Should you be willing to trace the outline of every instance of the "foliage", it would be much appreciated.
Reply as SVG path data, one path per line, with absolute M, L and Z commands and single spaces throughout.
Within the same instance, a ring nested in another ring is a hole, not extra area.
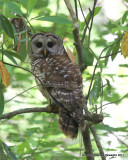
M 13 1 L 5 0 L 0 0 L 0 77 L 1 81 L 0 86 L 0 117 L 4 111 L 4 113 L 27 107 L 46 107 L 49 103 L 45 98 L 41 96 L 36 86 L 29 90 L 27 89 L 35 86 L 34 77 L 31 73 L 25 70 L 30 70 L 29 60 L 27 56 L 30 48 L 30 33 L 39 32 L 53 32 L 57 34 L 62 38 L 64 38 L 64 46 L 68 46 L 72 50 L 77 61 L 78 59 L 75 46 L 73 45 L 74 39 L 72 32 L 74 29 L 73 23 L 69 16 L 68 10 L 65 6 L 64 1 L 60 0 L 55 1 L 49 0 L 11 0 Z M 1 132 L 0 137 L 0 159 L 9 160 L 25 160 L 34 159 L 32 160 L 58 159 L 62 160 L 69 159 L 74 160 L 79 158 L 81 152 L 84 153 L 84 147 L 81 148 L 81 135 L 75 140 L 71 140 L 67 138 L 59 131 L 57 122 L 58 116 L 54 114 L 40 113 L 29 113 L 16 116 L 8 120 L 0 120 L 0 127 Z M 94 112 L 97 111 L 101 111 L 104 107 L 106 103 L 113 103 L 118 104 L 122 101 L 115 102 L 123 97 L 114 86 L 116 82 L 115 77 L 121 78 L 122 82 L 126 82 L 127 74 L 125 76 L 122 71 L 119 75 L 104 72 L 105 70 L 110 65 L 110 61 L 114 62 L 120 53 L 121 49 L 124 57 L 128 56 L 127 43 L 127 32 L 128 11 L 125 11 L 121 18 L 115 21 L 115 20 L 108 19 L 106 24 L 102 22 L 93 24 L 91 42 L 89 45 L 89 33 L 87 33 L 84 39 L 82 47 L 82 53 L 84 64 L 88 66 L 86 70 L 83 73 L 83 79 L 85 87 L 84 94 L 88 94 L 89 86 L 93 76 L 92 86 L 90 89 L 89 100 L 89 109 Z M 119 127 L 119 128 L 101 124 L 95 125 L 95 129 L 102 138 L 107 138 L 107 136 L 113 132 L 117 133 L 122 139 L 122 134 L 126 139 L 128 138 L 127 129 L 128 122 L 124 122 L 125 127 Z M 21 17 L 24 23 L 25 21 L 26 26 L 20 25 L 22 29 L 17 32 L 18 28 L 16 28 L 12 22 L 14 19 L 18 21 Z M 128 148 L 119 141 L 117 148 L 119 149 L 114 148 L 115 151 L 126 154 Z M 87 24 L 80 19 L 79 22 L 79 27 L 80 39 L 82 39 L 84 30 Z M 101 14 L 102 10 L 102 6 L 95 7 L 93 18 L 99 17 L 103 18 Z M 104 37 L 109 33 L 117 37 L 112 41 L 108 43 Z M 88 12 L 85 18 L 87 22 L 92 13 L 86 10 L 90 6 L 85 6 L 84 10 Z M 128 64 L 119 64 L 121 69 L 128 68 Z M 94 143 L 94 139 L 92 138 L 94 152 L 97 153 L 98 151 Z M 91 68 L 95 68 L 95 64 L 97 64 L 97 69 L 94 75 Z M 111 116 L 104 111 L 105 118 Z M 104 144 L 103 148 L 107 153 L 108 149 Z M 113 152 L 113 148 L 109 148 L 109 152 Z M 120 45 L 123 36 L 122 45 L 122 49 Z M 111 142 L 107 141 L 107 145 L 109 146 Z M 85 2 L 81 0 L 83 7 Z M 93 2 L 88 0 L 87 4 Z M 86 158 L 81 156 L 81 160 Z M 23 94 L 19 94 L 20 92 L 24 92 Z M 128 98 L 127 94 L 124 98 Z M 71 0 L 72 3 L 75 2 Z M 13 98 L 16 94 L 17 96 Z

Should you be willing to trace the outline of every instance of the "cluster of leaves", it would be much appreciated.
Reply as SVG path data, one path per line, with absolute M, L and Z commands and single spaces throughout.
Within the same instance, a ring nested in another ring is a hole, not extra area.
M 27 58 L 30 46 L 30 41 L 29 37 L 30 32 L 56 32 L 61 38 L 66 37 L 69 45 L 73 43 L 73 36 L 71 31 L 74 29 L 73 24 L 67 17 L 68 13 L 66 10 L 65 14 L 57 14 L 57 13 L 48 7 L 51 1 L 43 0 L 15 0 L 11 1 L 7 0 L 0 0 L 0 33 L 1 37 L 0 42 L 0 74 L 1 78 L 0 89 L 0 117 L 4 110 L 9 112 L 13 106 L 19 108 L 24 105 L 28 106 L 45 106 L 49 103 L 45 100 L 39 102 L 36 89 L 32 89 L 24 94 L 19 96 L 19 99 L 13 100 L 7 102 L 7 99 L 11 99 L 11 94 L 14 90 L 16 94 L 23 90 L 28 86 L 34 86 L 34 79 L 31 74 L 19 68 L 8 65 L 8 63 L 14 65 L 30 69 L 29 61 Z M 1 129 L 0 156 L 0 160 L 35 159 L 33 160 L 54 159 L 59 159 L 63 160 L 68 159 L 77 159 L 79 156 L 79 137 L 78 139 L 67 144 L 67 140 L 57 128 L 57 118 L 56 114 L 52 120 L 51 115 L 33 113 L 26 115 L 18 116 L 9 121 L 1 121 L 0 131 Z M 112 86 L 111 81 L 114 75 L 110 74 L 103 74 L 102 72 L 107 65 L 110 58 L 113 62 L 120 50 L 120 41 L 128 26 L 126 22 L 127 20 L 128 12 L 126 11 L 121 19 L 117 20 L 116 22 L 111 20 L 106 24 L 102 24 L 103 27 L 105 25 L 107 32 L 104 31 L 98 32 L 99 28 L 98 23 L 94 26 L 97 32 L 96 33 L 100 39 L 95 41 L 95 36 L 91 43 L 94 43 L 98 47 L 103 47 L 110 46 L 105 49 L 100 58 L 98 53 L 96 55 L 93 47 L 88 47 L 88 34 L 85 38 L 82 47 L 82 52 L 85 65 L 92 67 L 95 61 L 97 61 L 98 70 L 95 74 L 94 78 L 94 82 L 89 95 L 90 107 L 94 106 L 94 104 L 101 108 L 102 101 L 114 102 L 121 97 Z M 103 136 L 107 136 L 109 132 L 127 132 L 126 127 L 119 128 L 115 128 L 105 125 L 97 125 L 96 128 Z M 116 34 L 117 38 L 112 42 L 108 44 L 104 39 L 104 35 L 108 34 L 108 30 L 112 34 Z M 123 39 L 122 52 L 126 58 L 127 54 L 127 31 Z M 83 72 L 83 77 L 85 81 L 91 80 L 92 76 L 88 69 Z M 82 39 L 84 27 L 86 23 L 79 21 L 80 31 L 80 36 Z M 94 17 L 100 14 L 102 7 L 95 7 Z M 22 30 L 17 31 L 16 24 L 17 21 L 23 22 L 21 25 Z M 126 152 L 126 148 L 122 145 L 120 145 L 121 152 Z M 50 22 L 46 28 L 41 24 L 46 22 Z M 90 16 L 90 15 L 90 11 L 85 18 L 87 22 Z M 106 87 L 103 88 L 103 83 L 104 79 L 106 83 Z M 58 0 L 53 2 L 56 7 L 57 6 Z M 123 65 L 120 67 L 128 67 L 127 65 Z M 8 87 L 10 82 L 10 86 L 7 90 L 5 87 Z M 5 144 L 7 140 L 9 145 Z M 108 98 L 110 94 L 112 98 Z M 4 94 L 7 95 L 4 99 Z M 61 1 L 61 8 L 63 4 Z M 95 145 L 94 148 L 97 152 Z M 36 20 L 37 24 L 34 23 Z M 73 53 L 75 54 L 75 49 Z

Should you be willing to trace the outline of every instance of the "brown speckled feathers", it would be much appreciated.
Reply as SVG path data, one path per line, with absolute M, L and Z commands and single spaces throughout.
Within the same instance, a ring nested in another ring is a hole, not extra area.
M 48 50 L 48 54 L 46 57 L 41 55 L 40 50 L 39 52 L 39 56 L 35 55 L 34 56 L 34 52 L 31 48 L 30 56 L 32 68 L 32 70 L 37 77 L 39 78 L 42 83 L 40 87 L 39 88 L 42 93 L 48 100 L 53 101 L 56 103 L 59 108 L 59 127 L 63 132 L 66 136 L 68 136 L 72 138 L 76 138 L 78 133 L 78 127 L 84 127 L 83 109 L 82 105 L 83 103 L 82 82 L 82 77 L 79 68 L 76 64 L 73 64 L 66 54 L 64 49 L 63 46 L 57 46 L 62 48 L 63 52 L 62 51 L 61 53 L 59 48 L 55 53 L 54 48 L 56 49 L 57 47 L 56 45 L 53 49 L 53 54 L 51 49 L 47 48 L 48 44 L 50 40 L 48 40 L 46 47 L 47 52 Z M 36 80 L 39 85 L 40 83 L 38 79 L 37 78 Z M 45 41 L 42 41 L 42 43 L 46 43 L 46 39 Z M 36 39 L 39 41 L 40 37 Z M 55 41 L 59 37 L 56 37 Z M 61 42 L 55 42 L 57 43 L 55 44 L 59 43 Z

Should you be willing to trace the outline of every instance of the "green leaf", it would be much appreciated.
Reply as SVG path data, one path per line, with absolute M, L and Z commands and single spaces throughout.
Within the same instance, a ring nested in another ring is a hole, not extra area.
M 28 12 L 30 13 L 34 7 L 37 1 L 38 0 L 28 0 Z
M 100 11 L 102 7 L 96 7 L 94 12 L 94 16 L 96 16 Z
M 128 15 L 128 11 L 125 11 L 125 12 L 122 18 L 122 24 L 124 24 L 124 22 L 125 22 Z
M 4 152 L 4 150 L 2 142 L 0 140 L 0 160 L 7 160 L 7 158 Z
M 89 96 L 90 104 L 92 104 L 98 99 L 101 94 L 102 82 L 101 84 L 102 80 L 101 82 L 101 76 L 99 71 L 96 75 L 94 85 L 93 83 L 93 87 L 91 91 Z
M 115 131 L 115 128 L 111 127 L 108 125 L 99 124 L 95 126 L 96 129 L 103 130 L 110 132 Z
M 47 21 L 56 23 L 61 24 L 72 24 L 71 21 L 68 20 L 68 18 L 57 16 L 45 16 L 47 17 L 42 17 L 35 19 L 38 20 Z
M 15 52 L 7 50 L 3 50 L 3 54 L 9 58 L 9 56 L 15 57 L 16 58 L 20 60 L 22 60 L 21 56 L 19 55 Z M 2 51 L 1 49 L 0 52 Z
M 109 21 L 113 24 L 117 26 L 120 30 L 121 31 L 125 31 L 125 28 L 121 26 L 116 22 L 115 21 L 108 18 Z
M 96 7 L 94 12 L 94 16 L 96 16 L 100 11 L 102 7 Z M 86 17 L 86 20 L 87 22 L 90 16 L 90 12 L 89 12 Z
M 0 118 L 4 110 L 4 96 L 2 90 L 2 86 L 0 86 Z
M 82 54 L 84 62 L 87 66 L 92 66 L 93 65 L 94 57 L 91 51 L 87 48 L 83 46 L 82 47 Z
M 9 58 L 14 64 L 18 65 L 15 59 L 10 55 L 6 53 L 4 54 L 7 58 L 8 56 L 8 60 Z
M 106 124 L 102 125 L 104 124 L 99 124 L 95 126 L 96 129 L 103 130 L 110 132 L 120 132 L 120 131 L 124 132 L 128 132 L 128 127 L 121 127 L 115 128 L 108 125 L 104 125 Z
M 9 37 L 14 38 L 14 36 L 12 26 L 9 20 L 4 16 L 0 14 L 0 22 L 2 27 L 6 33 Z
M 112 53 L 110 54 L 113 54 L 119 51 L 120 45 L 120 40 L 118 43 L 114 44 L 114 46 L 112 48 Z M 112 62 L 114 60 L 117 55 L 116 53 L 115 55 L 111 56 Z
M 128 68 L 128 64 L 120 64 L 119 66 L 121 67 L 125 67 Z
M 12 2 L 7 2 L 8 7 L 10 11 L 15 13 L 21 16 L 22 17 L 23 16 L 22 12 L 17 4 L 18 3 Z

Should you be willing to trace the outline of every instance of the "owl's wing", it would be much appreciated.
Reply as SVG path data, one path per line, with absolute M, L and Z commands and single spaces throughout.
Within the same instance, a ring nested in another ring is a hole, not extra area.
M 85 124 L 82 111 L 83 102 L 82 83 L 82 79 L 80 71 L 77 65 L 72 63 L 70 59 L 65 55 L 57 55 L 49 57 L 48 57 L 43 61 L 42 62 L 40 70 L 44 75 L 44 82 L 46 86 L 46 87 L 49 91 L 49 93 L 58 107 L 60 108 L 59 111 L 59 127 L 63 132 L 66 136 L 68 136 L 72 138 L 76 138 L 78 133 L 78 128 L 79 126 L 82 130 L 84 128 Z
M 46 85 L 46 87 L 51 88 L 51 95 L 55 98 L 60 102 L 61 102 L 65 105 L 66 105 L 68 110 L 74 110 L 74 106 L 79 105 L 77 106 L 81 106 L 82 104 L 83 99 L 82 86 L 82 79 L 80 71 L 77 65 L 72 63 L 65 55 L 56 55 L 54 56 L 48 57 L 46 60 L 47 64 L 43 62 L 41 66 L 41 71 L 42 69 L 44 73 L 45 71 L 45 77 L 44 81 Z

